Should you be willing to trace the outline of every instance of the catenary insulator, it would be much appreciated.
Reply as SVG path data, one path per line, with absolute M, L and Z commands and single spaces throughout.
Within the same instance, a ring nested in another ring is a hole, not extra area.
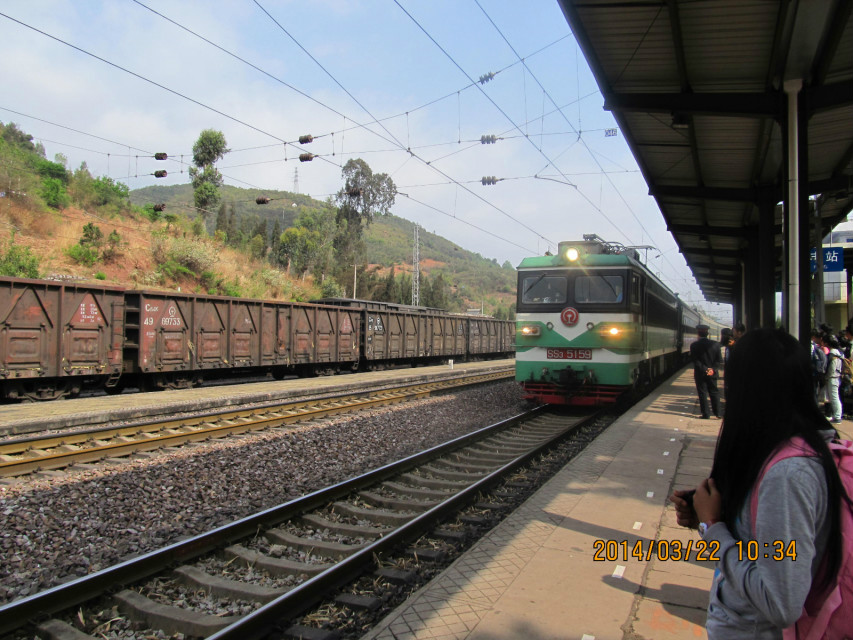
M 153 210 L 156 212 L 160 212 L 164 211 L 166 207 L 166 203 L 160 203 L 153 205 Z
M 491 80 L 495 77 L 495 73 L 494 72 L 490 72 L 488 73 L 483 75 L 479 77 L 479 82 L 481 85 L 485 84 Z
M 159 152 L 154 155 L 155 160 L 164 160 L 168 159 L 168 154 L 164 152 Z
M 300 162 L 308 162 L 312 161 L 315 156 L 313 154 L 309 153 L 304 153 L 299 155 L 299 158 Z
M 313 142 L 313 139 L 314 141 L 313 135 L 308 134 L 310 135 L 305 135 L 299 136 L 298 140 L 300 144 L 305 144 Z
M 270 198 L 265 196 L 260 196 L 256 198 L 256 204 L 260 205 L 267 204 L 270 202 Z
M 167 171 L 165 170 L 158 170 L 154 172 L 154 177 L 159 178 L 163 178 L 167 176 Z
M 482 185 L 486 186 L 487 185 L 495 185 L 498 179 L 494 176 L 484 176 L 481 180 Z
M 493 134 L 489 135 L 482 135 L 480 140 L 481 144 L 495 144 L 497 139 L 497 136 Z

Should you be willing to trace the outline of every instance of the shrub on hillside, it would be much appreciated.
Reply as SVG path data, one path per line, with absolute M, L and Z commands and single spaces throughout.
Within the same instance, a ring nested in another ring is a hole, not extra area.
M 44 178 L 40 194 L 43 199 L 48 206 L 55 209 L 62 209 L 68 207 L 70 203 L 70 199 L 66 191 L 64 182 L 56 178 Z
M 154 238 L 152 249 L 156 262 L 161 265 L 172 262 L 189 270 L 196 277 L 206 271 L 210 271 L 218 260 L 215 248 L 200 240 L 181 238 L 169 238 L 161 235 Z
M 0 245 L 0 275 L 17 277 L 34 278 L 39 278 L 39 267 L 38 258 L 31 251 L 29 247 L 24 247 L 14 244 L 14 236 L 9 243 L 4 245 Z
M 88 246 L 84 246 L 80 244 L 76 244 L 66 248 L 66 255 L 79 264 L 86 266 L 92 266 L 99 260 L 99 253 L 98 249 Z
M 345 293 L 344 288 L 331 278 L 327 278 L 321 285 L 321 297 L 328 298 L 343 297 Z

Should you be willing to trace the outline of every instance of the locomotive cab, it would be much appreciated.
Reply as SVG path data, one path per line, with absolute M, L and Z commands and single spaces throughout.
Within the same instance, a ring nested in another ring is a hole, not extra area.
M 585 236 L 582 242 L 560 242 L 557 254 L 525 259 L 518 268 L 516 379 L 524 388 L 529 399 L 555 404 L 595 405 L 613 402 L 642 378 L 648 366 L 644 362 L 675 346 L 676 299 L 641 263 L 636 250 L 600 240 L 597 236 Z M 673 316 L 673 330 L 668 332 L 669 315 Z

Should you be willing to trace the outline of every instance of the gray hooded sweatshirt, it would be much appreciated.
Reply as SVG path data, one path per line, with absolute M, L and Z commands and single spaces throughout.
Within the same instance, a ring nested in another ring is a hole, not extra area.
M 791 625 L 798 619 L 826 547 L 830 527 L 827 516 L 827 484 L 823 467 L 817 458 L 793 457 L 776 462 L 766 473 L 760 484 L 755 534 L 750 519 L 751 491 L 738 516 L 734 533 L 730 532 L 725 523 L 715 523 L 706 530 L 704 540 L 720 542 L 719 557 L 711 589 L 706 628 L 710 640 L 774 640 L 782 638 L 782 630 Z M 756 539 L 758 544 L 748 549 L 746 541 Z M 784 552 L 795 550 L 796 560 Z M 751 561 L 747 556 L 757 554 L 757 560 Z

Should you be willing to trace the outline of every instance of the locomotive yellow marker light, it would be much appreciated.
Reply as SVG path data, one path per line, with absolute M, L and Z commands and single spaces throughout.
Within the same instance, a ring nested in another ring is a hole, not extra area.
M 608 331 L 608 333 L 612 336 L 618 336 L 620 332 L 619 328 L 615 327 L 611 327 Z
M 541 330 L 539 326 L 531 325 L 524 325 L 520 327 L 520 333 L 524 336 L 538 336 L 541 334 Z

